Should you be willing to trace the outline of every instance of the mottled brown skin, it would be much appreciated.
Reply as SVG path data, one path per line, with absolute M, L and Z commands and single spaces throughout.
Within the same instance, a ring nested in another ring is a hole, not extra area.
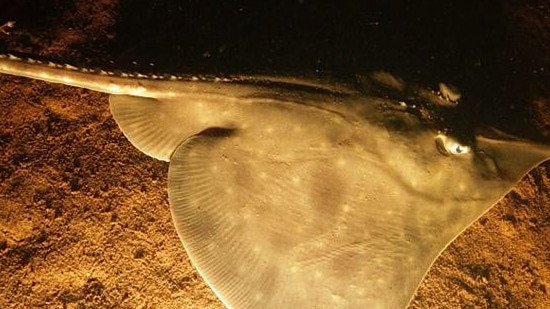
M 0 308 L 224 308 L 190 264 L 172 225 L 166 191 L 167 164 L 144 156 L 125 139 L 110 115 L 106 95 L 74 88 L 0 75 L 0 236 Z M 550 194 L 549 165 L 544 164 L 528 174 L 504 199 L 454 241 L 435 263 L 420 287 L 410 308 L 550 308 Z M 55 59 L 82 59 L 101 64 L 102 48 L 117 35 L 111 29 L 117 21 L 116 0 L 78 1 L 69 10 L 66 1 L 51 1 L 54 12 L 34 27 L 32 22 L 22 22 L 8 35 L 2 34 L 1 40 L 6 49 L 34 54 Z M 510 1 L 506 10 L 510 36 L 502 58 L 518 50 L 521 61 L 509 61 L 518 72 L 507 89 L 513 96 L 507 104 L 521 105 L 523 118 L 513 126 L 516 134 L 547 141 L 550 135 L 550 86 L 544 74 L 532 75 L 535 67 L 547 67 L 550 62 L 550 21 L 544 18 L 548 12 L 538 6 L 550 6 L 546 0 L 535 5 L 524 6 Z M 18 6 L 12 2 L 2 1 L 2 8 L 18 14 Z

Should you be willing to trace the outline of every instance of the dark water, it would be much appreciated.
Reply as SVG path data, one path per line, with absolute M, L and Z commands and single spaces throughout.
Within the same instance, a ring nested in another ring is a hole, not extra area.
M 304 0 L 271 2 L 257 1 L 235 3 L 226 1 L 158 1 L 122 1 L 120 8 L 120 19 L 116 29 L 117 41 L 113 48 L 122 51 L 126 48 L 131 47 L 160 63 L 168 59 L 181 66 L 218 71 L 249 70 L 265 70 L 288 71 L 302 70 L 357 73 L 374 69 L 397 70 L 410 75 L 426 75 L 454 76 L 453 82 L 469 79 L 470 75 L 479 72 L 480 68 L 494 65 L 494 56 L 503 37 L 502 16 L 494 5 L 482 4 L 443 4 L 433 1 L 425 1 L 421 5 L 406 1 L 318 1 Z

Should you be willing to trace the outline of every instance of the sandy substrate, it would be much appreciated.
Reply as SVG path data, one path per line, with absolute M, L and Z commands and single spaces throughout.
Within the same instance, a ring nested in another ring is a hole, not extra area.
M 107 95 L 0 74 L 0 308 L 224 308 L 192 267 L 172 225 L 166 191 L 167 164 L 147 157 L 131 146 L 119 130 L 108 110 Z M 550 165 L 544 164 L 529 173 L 504 199 L 449 246 L 437 261 L 420 287 L 411 308 L 550 308 Z M 65 1 L 52 1 L 53 17 L 42 19 L 38 25 L 20 18 L 22 27 L 1 35 L 3 48 L 56 59 L 83 59 L 93 62 L 101 58 L 103 46 L 117 35 L 112 30 L 117 21 L 117 3 L 113 0 L 77 1 L 71 7 Z M 536 137 L 544 138 L 550 135 L 547 91 L 542 91 L 537 100 L 530 101 L 530 117 L 523 120 L 536 130 Z M 29 1 L 10 5 L 3 1 L 8 12 L 19 18 Z M 549 25 L 535 23 L 532 27 L 543 42 Z M 530 8 L 514 15 L 517 20 L 534 20 Z

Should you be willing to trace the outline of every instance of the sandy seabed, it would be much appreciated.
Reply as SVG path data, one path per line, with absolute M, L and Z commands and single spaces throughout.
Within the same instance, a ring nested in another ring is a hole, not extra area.
M 172 225 L 167 197 L 167 164 L 147 157 L 132 146 L 121 133 L 109 112 L 107 95 L 23 78 L 0 75 L 0 256 L 0 308 L 224 308 L 192 267 Z M 543 164 L 532 171 L 500 202 L 452 243 L 436 262 L 423 282 L 410 308 L 550 308 L 550 166 Z M 111 27 L 116 21 L 116 0 L 78 1 L 75 9 L 63 11 L 63 1 L 52 1 L 59 15 L 79 26 L 67 30 L 60 21 L 47 21 L 48 30 L 18 28 L 2 38 L 10 50 L 29 52 L 28 45 L 40 56 L 56 59 L 80 56 L 69 48 L 76 45 L 91 47 L 98 41 L 112 39 Z M 549 115 L 544 116 L 546 105 L 539 105 L 539 117 L 533 126 L 548 133 Z M 21 36 L 20 32 L 26 32 L 27 42 L 10 41 Z M 11 11 L 17 12 L 17 4 L 12 4 Z

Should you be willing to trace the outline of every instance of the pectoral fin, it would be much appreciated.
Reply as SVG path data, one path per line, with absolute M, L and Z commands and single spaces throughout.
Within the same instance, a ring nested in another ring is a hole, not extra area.
M 169 173 L 169 196 L 173 219 L 179 234 L 194 264 L 222 300 L 229 308 L 305 308 L 315 304 L 325 304 L 336 309 L 341 301 L 330 298 L 331 293 L 345 295 L 350 292 L 347 283 L 347 272 L 334 267 L 335 259 L 360 261 L 363 248 L 352 236 L 339 231 L 347 228 L 347 209 L 356 207 L 356 199 L 351 196 L 357 180 L 351 173 L 359 159 L 352 154 L 343 155 L 334 147 L 310 147 L 308 141 L 287 143 L 268 152 L 262 151 L 262 140 L 245 130 L 224 134 L 200 134 L 186 140 L 171 157 Z

